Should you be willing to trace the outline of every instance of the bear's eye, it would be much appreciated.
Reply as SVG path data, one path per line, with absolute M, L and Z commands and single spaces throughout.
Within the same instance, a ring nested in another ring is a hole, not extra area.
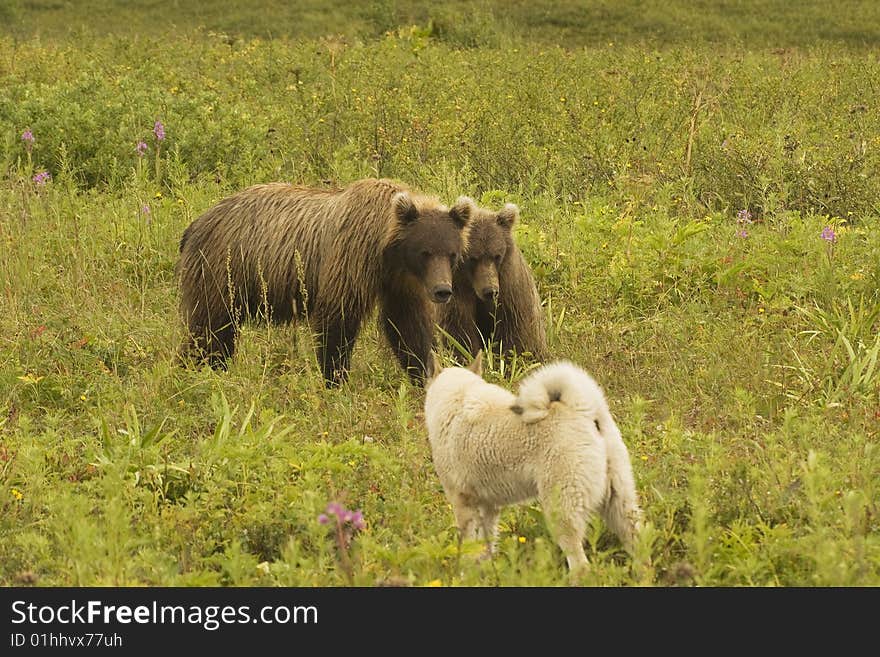
M 457 261 L 458 259 L 458 254 L 454 253 L 451 253 L 449 256 L 450 259 L 453 263 Z
M 499 254 L 498 254 L 494 256 L 494 260 L 496 264 L 500 264 L 502 260 L 502 256 Z
M 430 251 L 426 250 L 423 250 L 421 253 L 421 257 L 424 259 L 428 259 L 431 255 Z

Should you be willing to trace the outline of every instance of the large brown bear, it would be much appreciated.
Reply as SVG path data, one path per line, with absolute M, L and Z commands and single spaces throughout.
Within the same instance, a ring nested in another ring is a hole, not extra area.
M 519 353 L 530 352 L 535 359 L 544 360 L 548 355 L 546 336 L 541 302 L 533 276 L 521 252 L 513 240 L 512 229 L 519 217 L 519 209 L 515 204 L 509 203 L 497 212 L 478 207 L 471 217 L 469 238 L 462 265 L 455 270 L 453 281 L 454 297 L 448 305 L 437 309 L 439 326 L 466 349 L 474 357 L 481 348 L 492 348 L 498 353 L 514 350 Z
M 451 209 L 392 180 L 363 179 L 341 189 L 318 189 L 275 183 L 252 186 L 221 201 L 192 222 L 182 236 L 177 270 L 181 289 L 181 312 L 190 334 L 182 352 L 208 360 L 212 367 L 223 368 L 235 349 L 236 333 L 242 319 L 258 319 L 284 324 L 304 317 L 318 336 L 317 357 L 328 387 L 346 380 L 351 354 L 361 324 L 379 301 L 381 326 L 400 364 L 416 383 L 424 381 L 432 343 L 435 313 L 432 304 L 447 303 L 452 295 L 452 275 L 467 242 L 470 215 L 476 209 L 471 199 L 462 196 Z

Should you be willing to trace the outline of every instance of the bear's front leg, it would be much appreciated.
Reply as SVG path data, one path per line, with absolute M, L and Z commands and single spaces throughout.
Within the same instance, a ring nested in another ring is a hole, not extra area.
M 433 317 L 429 306 L 422 299 L 410 297 L 409 295 L 383 295 L 380 320 L 386 337 L 400 364 L 415 385 L 423 385 L 430 357 L 430 352 L 433 342 Z
M 350 365 L 351 355 L 361 322 L 360 318 L 346 317 L 346 318 L 323 322 L 318 336 L 317 353 L 318 361 L 321 366 L 326 387 L 330 388 L 339 386 L 347 380 Z
M 227 362 L 235 352 L 236 332 L 235 324 L 230 316 L 225 315 L 207 319 L 194 314 L 188 321 L 188 335 L 179 352 L 184 361 L 193 359 L 209 364 L 212 369 L 219 370 L 227 370 Z

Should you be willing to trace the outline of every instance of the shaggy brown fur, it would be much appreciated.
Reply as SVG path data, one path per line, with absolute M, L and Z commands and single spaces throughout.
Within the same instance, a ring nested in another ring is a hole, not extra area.
M 341 189 L 304 188 L 282 183 L 256 185 L 226 198 L 197 218 L 183 233 L 177 270 L 181 288 L 181 313 L 191 336 L 182 352 L 206 359 L 214 367 L 223 367 L 234 352 L 237 330 L 242 320 L 252 319 L 283 323 L 305 318 L 318 336 L 317 354 L 327 385 L 342 383 L 347 376 L 351 352 L 361 324 L 378 302 L 382 327 L 402 367 L 419 383 L 423 378 L 432 342 L 434 311 L 430 302 L 445 303 L 451 296 L 453 271 L 467 242 L 469 218 L 474 207 L 470 199 L 462 196 L 451 209 L 392 180 L 363 179 Z
M 545 360 L 548 354 L 541 302 L 531 271 L 513 239 L 512 228 L 519 216 L 519 208 L 513 204 L 507 204 L 498 213 L 479 207 L 472 218 L 469 240 L 463 264 L 454 273 L 453 286 L 454 294 L 452 302 L 438 310 L 439 325 L 473 355 L 490 344 L 497 352 L 513 350 L 518 353 L 529 352 L 538 360 Z

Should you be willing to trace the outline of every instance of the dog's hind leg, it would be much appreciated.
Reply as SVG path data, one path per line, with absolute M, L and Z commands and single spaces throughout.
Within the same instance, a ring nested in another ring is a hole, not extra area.
M 496 546 L 498 530 L 498 521 L 500 514 L 500 508 L 488 505 L 480 505 L 481 537 L 485 539 L 487 545 L 486 548 L 489 555 L 493 554 Z
M 570 571 L 579 571 L 587 568 L 589 564 L 583 545 L 587 524 L 591 510 L 586 497 L 572 486 L 539 486 L 539 501 L 549 528 L 554 538 L 566 557 Z
M 589 564 L 583 545 L 585 529 L 585 523 L 581 522 L 566 520 L 562 520 L 557 522 L 553 532 L 555 536 L 557 543 L 565 555 L 567 560 L 568 566 L 570 571 L 577 571 L 587 568 Z

